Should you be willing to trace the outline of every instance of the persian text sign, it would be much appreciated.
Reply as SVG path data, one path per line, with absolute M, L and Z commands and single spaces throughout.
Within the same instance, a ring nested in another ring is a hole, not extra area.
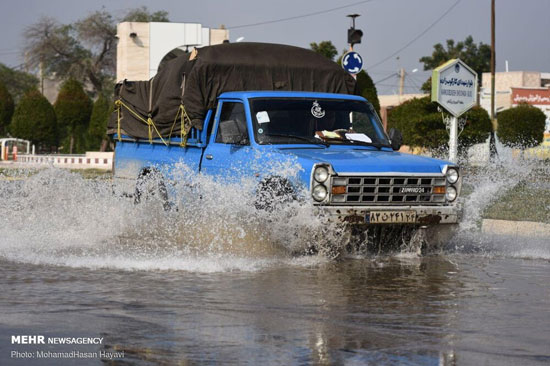
M 544 89 L 522 88 L 512 88 L 512 104 L 527 103 L 531 105 L 550 105 L 550 89 Z
M 453 59 L 433 70 L 432 77 L 432 101 L 437 102 L 450 113 L 456 117 L 460 116 L 476 104 L 477 96 L 477 74 L 469 67 L 465 63 L 458 59 Z

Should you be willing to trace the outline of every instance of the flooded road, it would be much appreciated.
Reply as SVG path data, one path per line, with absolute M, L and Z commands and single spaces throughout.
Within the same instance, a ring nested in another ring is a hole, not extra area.
M 15 359 L 9 357 L 11 350 L 31 352 L 38 350 L 115 350 L 125 355 L 113 364 L 158 365 L 216 364 L 291 365 L 305 364 L 465 365 L 541 365 L 550 363 L 550 264 L 547 259 L 488 258 L 474 255 L 444 255 L 418 258 L 351 259 L 336 263 L 306 261 L 276 265 L 261 270 L 214 273 L 196 273 L 181 271 L 144 271 L 96 270 L 1 262 L 0 349 L 2 364 L 24 365 L 31 364 L 101 364 L 101 358 L 71 360 L 47 359 Z M 10 345 L 9 338 L 18 334 L 39 334 L 55 337 L 104 337 L 102 346 L 69 346 Z
M 542 365 L 550 363 L 550 244 L 545 240 L 481 237 L 476 227 L 480 209 L 468 208 L 463 231 L 440 253 L 419 258 L 408 253 L 348 257 L 336 262 L 319 255 L 299 256 L 291 254 L 315 240 L 311 230 L 325 226 L 321 219 L 310 215 L 310 207 L 294 207 L 285 212 L 261 217 L 242 196 L 242 189 L 227 188 L 218 195 L 212 194 L 221 188 L 212 183 L 202 181 L 200 201 L 192 191 L 184 207 L 166 213 L 155 202 L 139 207 L 123 197 L 113 196 L 110 183 L 84 179 L 73 173 L 49 170 L 3 182 L 0 188 L 0 313 L 0 365 L 180 365 L 215 364 L 286 365 L 366 365 Z M 25 343 L 24 335 L 45 336 L 45 344 Z M 477 203 L 491 185 L 482 185 L 471 195 Z M 76 339 L 98 339 L 98 344 L 58 344 Z

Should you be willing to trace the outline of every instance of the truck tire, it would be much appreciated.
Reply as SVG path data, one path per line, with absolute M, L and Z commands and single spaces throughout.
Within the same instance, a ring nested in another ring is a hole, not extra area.
M 428 253 L 440 252 L 446 248 L 453 238 L 459 231 L 459 224 L 442 224 L 440 225 L 435 225 L 427 228 L 427 249 Z
M 146 201 L 155 199 L 160 202 L 167 212 L 170 208 L 170 204 L 168 198 L 168 194 L 164 180 L 164 178 L 158 170 L 154 169 L 143 169 L 137 179 L 134 194 L 134 204 L 139 204 Z
M 259 184 L 256 195 L 255 204 L 256 209 L 263 210 L 270 212 L 280 207 L 286 203 L 290 202 L 296 199 L 295 191 L 288 179 L 278 176 L 271 176 L 273 177 L 264 178 Z
M 365 255 L 378 255 L 388 253 L 402 252 L 409 251 L 410 242 L 416 231 L 416 228 L 409 226 L 390 225 L 384 226 L 371 225 L 369 226 L 362 225 L 358 226 L 352 225 L 347 228 L 347 241 L 346 250 L 348 254 Z

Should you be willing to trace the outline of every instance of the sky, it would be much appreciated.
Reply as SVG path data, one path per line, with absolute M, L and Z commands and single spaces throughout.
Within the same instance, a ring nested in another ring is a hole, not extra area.
M 396 94 L 400 85 L 397 73 L 400 68 L 405 69 L 405 93 L 417 92 L 419 86 L 432 74 L 424 70 L 419 58 L 431 54 L 436 43 L 445 43 L 447 39 L 463 40 L 470 34 L 476 43 L 490 44 L 490 0 L 304 0 L 279 0 L 275 1 L 247 0 L 216 1 L 160 0 L 2 0 L 0 7 L 0 62 L 12 67 L 22 64 L 23 30 L 44 16 L 52 17 L 65 24 L 73 22 L 103 7 L 119 18 L 129 9 L 146 5 L 150 11 L 167 10 L 171 21 L 199 23 L 206 27 L 218 27 L 223 24 L 229 29 L 231 42 L 243 36 L 245 41 L 279 43 L 309 48 L 309 43 L 331 40 L 340 52 L 347 48 L 347 30 L 351 21 L 345 15 L 357 13 L 356 28 L 363 29 L 363 41 L 354 48 L 363 57 L 364 67 L 376 84 L 379 94 Z M 507 59 L 510 71 L 535 71 L 550 72 L 550 33 L 548 29 L 550 10 L 550 0 L 496 0 L 496 49 L 497 71 L 504 71 Z

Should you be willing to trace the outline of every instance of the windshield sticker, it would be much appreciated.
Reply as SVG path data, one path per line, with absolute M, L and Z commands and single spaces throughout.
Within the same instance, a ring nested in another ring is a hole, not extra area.
M 311 114 L 316 118 L 322 118 L 325 116 L 325 112 L 321 107 L 319 103 L 315 100 L 311 109 Z
M 264 134 L 262 133 L 264 132 L 262 128 L 260 128 L 256 131 L 260 134 Z
M 372 140 L 366 135 L 362 133 L 346 133 L 345 136 L 348 140 L 357 141 L 361 142 L 372 143 Z
M 259 124 L 268 123 L 270 122 L 269 116 L 267 112 L 268 111 L 260 111 L 256 113 L 256 117 Z

